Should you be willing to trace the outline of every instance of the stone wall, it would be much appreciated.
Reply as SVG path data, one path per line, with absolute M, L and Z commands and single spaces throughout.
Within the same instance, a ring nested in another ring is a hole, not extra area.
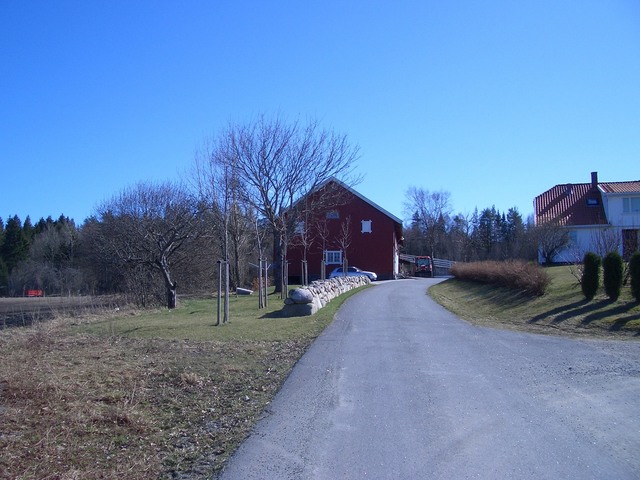
M 325 280 L 318 280 L 313 282 L 308 286 L 290 290 L 282 311 L 283 315 L 289 317 L 311 315 L 315 313 L 322 308 L 334 298 L 348 291 L 370 283 L 369 278 L 365 276 L 346 276 Z

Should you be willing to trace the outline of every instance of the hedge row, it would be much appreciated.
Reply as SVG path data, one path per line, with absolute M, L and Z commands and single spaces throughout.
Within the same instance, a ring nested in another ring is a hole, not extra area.
M 612 301 L 616 301 L 619 298 L 624 280 L 624 266 L 622 257 L 616 252 L 611 252 L 606 255 L 602 261 L 597 254 L 588 251 L 583 258 L 583 270 L 581 280 L 580 278 L 581 287 L 586 299 L 590 301 L 594 298 L 600 285 L 600 269 L 602 265 L 605 292 Z M 640 302 L 640 252 L 635 252 L 632 256 L 629 262 L 629 272 L 631 292 L 637 303 Z
M 452 275 L 461 280 L 468 280 L 498 285 L 519 290 L 530 295 L 540 296 L 544 294 L 550 282 L 550 279 L 546 271 L 538 265 L 523 261 L 515 260 L 503 261 L 505 262 L 491 261 L 486 261 L 466 263 L 456 263 L 450 270 Z

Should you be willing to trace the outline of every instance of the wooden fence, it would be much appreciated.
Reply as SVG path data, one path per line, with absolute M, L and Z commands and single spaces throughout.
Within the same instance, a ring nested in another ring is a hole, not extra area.
M 449 270 L 455 263 L 454 261 L 443 259 L 434 258 L 432 261 L 434 269 L 434 276 L 444 276 L 449 275 Z
M 434 258 L 432 260 L 434 276 L 444 276 L 449 275 L 449 270 L 455 262 L 450 260 Z M 401 272 L 409 276 L 414 274 L 415 270 L 414 266 L 415 264 L 415 255 L 403 254 L 399 254 L 399 259 L 401 263 Z

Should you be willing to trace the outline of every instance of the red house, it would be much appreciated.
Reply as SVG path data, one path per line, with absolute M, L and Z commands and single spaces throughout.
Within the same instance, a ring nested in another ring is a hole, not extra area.
M 348 265 L 376 273 L 378 280 L 396 279 L 399 268 L 398 250 L 402 242 L 402 221 L 370 200 L 336 179 L 331 179 L 297 204 L 305 203 L 317 206 L 309 208 L 309 213 L 301 215 L 291 239 L 287 254 L 289 278 L 291 283 L 298 283 L 302 279 L 303 261 L 306 257 L 309 281 L 322 278 L 323 259 L 326 278 L 336 268 L 342 266 L 345 259 Z M 313 202 L 321 197 L 322 201 Z

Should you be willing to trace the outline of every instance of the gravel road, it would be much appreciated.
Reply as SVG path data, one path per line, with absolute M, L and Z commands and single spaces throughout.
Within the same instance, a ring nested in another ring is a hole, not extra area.
M 224 479 L 559 479 L 640 479 L 640 342 L 568 339 L 472 326 L 440 307 L 424 293 L 436 279 L 385 281 L 354 296 L 343 305 L 336 318 L 300 360 L 252 434 L 237 451 L 220 477 Z

